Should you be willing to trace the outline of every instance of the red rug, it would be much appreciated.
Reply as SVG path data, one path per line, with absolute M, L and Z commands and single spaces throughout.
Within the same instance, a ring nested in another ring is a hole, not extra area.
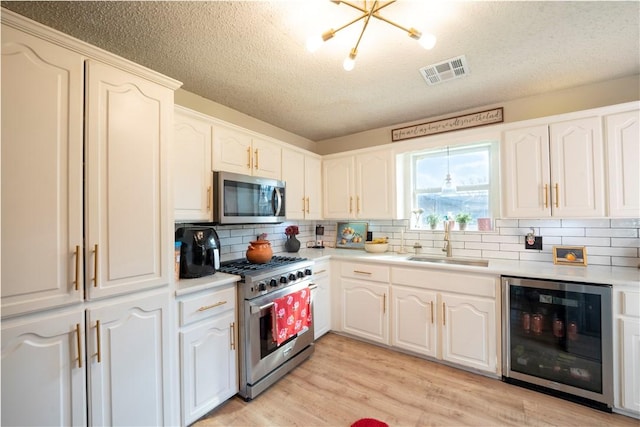
M 375 419 L 369 418 L 364 418 L 355 422 L 350 426 L 353 427 L 390 427 L 386 423 Z

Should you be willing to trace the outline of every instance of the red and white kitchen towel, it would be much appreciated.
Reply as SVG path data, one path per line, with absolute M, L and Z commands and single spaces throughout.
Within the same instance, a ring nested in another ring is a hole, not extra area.
M 279 345 L 302 330 L 308 327 L 311 323 L 310 300 L 310 290 L 306 288 L 274 300 L 274 304 L 272 310 L 272 325 L 273 323 L 272 333 L 275 342 Z

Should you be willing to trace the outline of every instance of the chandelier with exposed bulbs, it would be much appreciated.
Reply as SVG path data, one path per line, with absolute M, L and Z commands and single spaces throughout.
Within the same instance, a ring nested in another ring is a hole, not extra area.
M 336 4 L 342 3 L 360 12 L 360 15 L 351 21 L 336 29 L 330 29 L 319 36 L 310 38 L 307 42 L 307 49 L 312 52 L 316 51 L 323 43 L 334 37 L 336 33 L 345 28 L 362 20 L 365 20 L 362 29 L 355 45 L 345 59 L 343 65 L 344 69 L 350 72 L 354 67 L 358 47 L 369 22 L 372 17 L 387 23 L 406 32 L 409 37 L 418 40 L 419 44 L 426 49 L 432 49 L 435 45 L 436 41 L 436 37 L 429 33 L 422 33 L 414 28 L 406 28 L 382 16 L 380 12 L 382 9 L 396 2 L 398 0 L 384 1 L 362 1 L 362 6 L 349 1 L 335 0 L 329 0 Z

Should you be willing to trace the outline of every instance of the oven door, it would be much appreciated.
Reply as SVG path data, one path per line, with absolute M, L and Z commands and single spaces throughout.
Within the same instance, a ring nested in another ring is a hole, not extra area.
M 245 302 L 245 337 L 244 348 L 248 350 L 245 356 L 246 370 L 246 380 L 248 384 L 254 384 L 269 373 L 313 343 L 314 337 L 314 322 L 313 317 L 308 328 L 303 330 L 278 346 L 273 338 L 272 331 L 272 309 L 274 300 L 310 286 L 311 280 L 305 280 L 291 286 Z M 310 306 L 311 313 L 313 313 L 313 299 L 311 299 Z

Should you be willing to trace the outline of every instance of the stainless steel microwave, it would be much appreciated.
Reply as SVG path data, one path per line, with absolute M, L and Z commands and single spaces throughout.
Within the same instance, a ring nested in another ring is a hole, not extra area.
M 214 222 L 220 224 L 244 224 L 267 223 L 280 223 L 285 221 L 285 182 L 267 178 L 256 177 L 228 172 L 214 171 L 213 194 Z

